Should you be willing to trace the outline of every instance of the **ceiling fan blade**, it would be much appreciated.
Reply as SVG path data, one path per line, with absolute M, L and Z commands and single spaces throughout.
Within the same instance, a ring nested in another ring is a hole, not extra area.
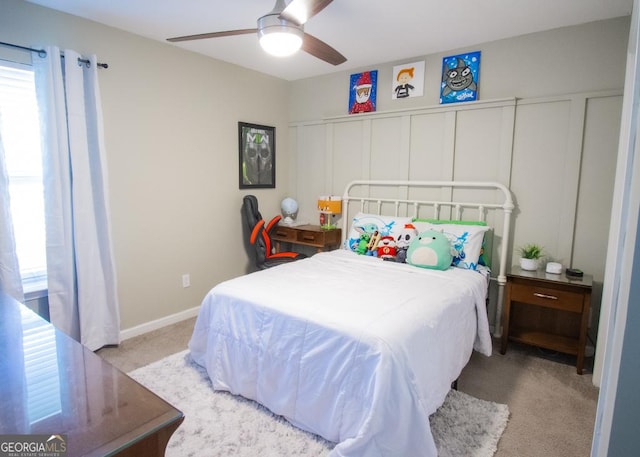
M 282 18 L 300 25 L 302 25 L 329 5 L 334 0 L 292 0 L 286 8 L 280 13 L 280 18 Z
M 196 40 L 211 38 L 240 35 L 254 33 L 256 35 L 257 31 L 256 27 L 251 29 L 241 29 L 228 31 L 207 33 L 192 35 L 170 38 L 167 39 L 167 41 L 172 42 L 176 42 Z
M 302 47 L 302 49 L 306 52 L 324 61 L 333 65 L 339 65 L 343 63 L 347 60 L 343 55 L 324 42 L 305 32 Z

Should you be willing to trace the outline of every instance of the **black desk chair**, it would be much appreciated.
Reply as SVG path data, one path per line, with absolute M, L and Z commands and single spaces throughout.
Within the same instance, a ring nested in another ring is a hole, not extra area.
M 253 195 L 248 195 L 243 198 L 242 213 L 250 244 L 253 248 L 255 253 L 255 261 L 257 269 L 264 269 L 301 259 L 307 256 L 303 254 L 294 252 L 281 252 L 275 253 L 272 246 L 270 235 L 271 231 L 282 217 L 279 215 L 275 217 L 266 225 L 259 211 L 257 198 Z

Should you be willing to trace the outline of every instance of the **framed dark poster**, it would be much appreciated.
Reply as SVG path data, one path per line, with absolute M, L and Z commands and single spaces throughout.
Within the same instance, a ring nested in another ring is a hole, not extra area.
M 239 149 L 239 189 L 262 188 L 275 188 L 275 127 L 239 122 L 238 127 Z

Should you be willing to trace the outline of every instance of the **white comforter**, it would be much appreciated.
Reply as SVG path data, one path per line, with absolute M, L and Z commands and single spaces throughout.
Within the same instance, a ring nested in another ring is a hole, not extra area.
M 301 428 L 337 443 L 329 456 L 396 457 L 437 456 L 430 429 L 429 416 L 442 404 L 451 384 L 468 361 L 473 348 L 487 355 L 492 354 L 485 304 L 487 280 L 477 272 L 452 268 L 446 271 L 432 271 L 337 250 L 227 281 L 213 288 L 203 302 L 189 347 L 195 361 L 206 368 L 215 389 L 229 391 L 257 401 Z

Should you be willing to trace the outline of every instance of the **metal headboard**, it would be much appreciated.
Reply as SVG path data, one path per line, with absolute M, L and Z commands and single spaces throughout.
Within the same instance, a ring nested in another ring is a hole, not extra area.
M 499 337 L 501 333 L 502 310 L 508 258 L 508 250 L 511 225 L 511 217 L 514 207 L 511 191 L 505 186 L 496 182 L 444 181 L 363 180 L 357 180 L 351 182 L 346 186 L 342 196 L 342 241 L 345 242 L 351 224 L 350 203 L 360 203 L 358 210 L 367 213 L 383 214 L 383 207 L 393 206 L 392 214 L 385 214 L 396 216 L 424 217 L 424 208 L 432 208 L 431 218 L 439 219 L 444 209 L 448 209 L 451 214 L 448 218 L 460 220 L 464 211 L 469 209 L 477 210 L 477 220 L 485 220 L 487 211 L 491 210 L 502 211 L 503 215 L 502 240 L 499 251 L 499 270 L 496 279 L 498 287 L 494 328 L 494 336 Z M 396 194 L 408 196 L 412 190 L 421 189 L 441 189 L 440 195 L 447 197 L 437 200 L 430 200 L 396 197 L 379 197 L 371 194 L 374 187 L 376 191 L 387 188 L 396 190 Z M 502 203 L 457 201 L 453 197 L 456 189 L 463 190 L 494 190 L 498 192 L 496 199 Z M 355 190 L 359 190 L 363 195 L 355 195 Z

